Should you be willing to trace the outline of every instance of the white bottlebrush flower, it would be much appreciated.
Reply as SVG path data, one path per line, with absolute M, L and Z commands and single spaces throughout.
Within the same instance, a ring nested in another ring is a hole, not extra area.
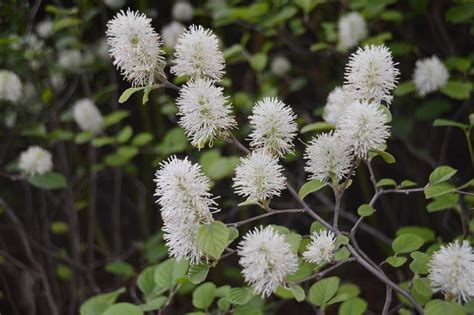
M 168 24 L 169 25 L 164 26 L 161 33 L 165 47 L 174 48 L 176 45 L 180 36 L 181 36 L 185 29 L 184 25 L 178 22 L 174 21 Z
M 169 254 L 178 259 L 186 259 L 192 264 L 197 264 L 205 257 L 197 246 L 197 232 L 200 224 L 213 222 L 211 210 L 215 210 L 215 203 L 209 191 L 209 179 L 203 175 L 199 165 L 192 163 L 186 159 L 180 160 L 173 156 L 166 161 L 162 163 L 160 168 L 155 175 L 156 188 L 154 196 L 158 197 L 158 202 L 161 206 L 161 213 L 164 224 L 164 238 L 169 249 Z
M 325 230 L 318 233 L 314 232 L 311 236 L 311 242 L 307 246 L 306 251 L 302 254 L 305 260 L 311 263 L 320 264 L 325 263 L 329 263 L 334 259 L 335 241 L 336 239 L 334 233 L 330 231 Z
M 56 74 L 52 74 L 50 79 L 52 87 L 57 91 L 59 91 L 64 87 L 65 83 L 65 79 L 63 75 L 58 73 L 54 73 Z
M 388 123 L 388 117 L 378 104 L 361 102 L 356 101 L 350 105 L 341 118 L 338 126 L 342 139 L 351 144 L 355 155 L 361 158 L 366 158 L 370 149 L 380 149 L 386 142 L 390 135 Z
M 21 153 L 19 158 L 18 165 L 19 168 L 22 173 L 28 176 L 32 176 L 45 174 L 47 172 L 51 171 L 53 166 L 51 153 L 44 149 L 40 147 L 36 146 L 30 146 L 29 148 Z
M 282 155 L 289 152 L 293 149 L 293 139 L 297 134 L 296 116 L 291 108 L 276 98 L 265 97 L 253 107 L 252 114 L 249 118 L 252 131 L 249 136 L 251 140 L 250 145 L 254 148 L 263 149 L 273 154 Z
M 298 268 L 298 261 L 297 257 L 291 250 L 289 245 L 284 236 L 275 231 L 270 225 L 264 228 L 260 227 L 248 232 L 238 246 L 238 254 L 240 257 L 239 264 L 243 267 L 242 272 L 245 282 L 251 286 L 256 294 L 260 295 L 264 298 L 272 294 L 279 285 L 284 285 L 286 277 L 296 272 Z
M 286 180 L 285 176 L 283 174 L 283 168 L 278 163 L 278 159 L 275 157 L 263 151 L 255 151 L 246 157 L 241 159 L 240 164 L 236 167 L 233 187 L 235 188 L 236 193 L 247 198 L 248 200 L 261 201 L 269 199 L 275 196 L 279 196 L 281 191 L 285 188 Z
M 365 21 L 363 17 L 357 12 L 352 12 L 345 15 L 341 16 L 338 22 L 338 44 L 339 48 L 343 50 L 347 50 L 354 47 L 363 39 L 367 36 L 367 26 Z
M 151 19 L 139 12 L 128 9 L 126 12 L 122 10 L 111 20 L 107 24 L 107 41 L 110 47 L 109 53 L 113 60 L 114 65 L 120 70 L 122 75 L 134 86 L 146 86 L 154 84 L 157 79 L 163 76 L 164 58 L 159 34 L 155 32 L 151 24 Z
M 180 76 L 200 77 L 205 76 L 215 80 L 220 80 L 224 73 L 224 66 L 225 62 L 223 54 L 219 47 L 219 40 L 210 29 L 205 29 L 201 26 L 192 25 L 179 38 L 175 47 L 174 59 L 174 64 L 171 68 L 171 73 Z
M 53 23 L 51 20 L 47 19 L 38 23 L 36 27 L 36 31 L 41 38 L 47 38 L 52 34 L 53 30 Z
M 232 116 L 232 110 L 228 100 L 223 94 L 223 89 L 214 85 L 212 80 L 204 78 L 197 78 L 189 81 L 186 84 L 180 91 L 176 102 L 178 107 L 179 125 L 184 128 L 187 135 L 191 140 L 192 145 L 201 148 L 208 142 L 212 145 L 213 139 L 224 134 L 237 124 Z
M 441 88 L 446 84 L 449 77 L 449 72 L 439 58 L 435 56 L 430 57 L 432 58 L 427 58 L 420 60 L 416 61 L 416 67 L 413 75 L 413 79 L 415 83 L 417 90 L 420 95 L 424 96 Z
M 279 77 L 283 77 L 284 76 L 288 73 L 291 68 L 291 65 L 287 58 L 286 58 L 282 56 L 277 56 L 272 60 L 271 65 L 271 70 L 273 74 Z
M 326 104 L 324 108 L 323 115 L 324 120 L 329 123 L 337 126 L 339 120 L 341 116 L 349 105 L 354 102 L 352 95 L 346 91 L 341 87 L 337 87 L 332 90 L 328 96 Z
M 306 149 L 305 158 L 308 160 L 305 169 L 310 174 L 309 178 L 310 180 L 331 181 L 337 182 L 343 179 L 348 173 L 350 171 L 352 158 L 351 151 L 347 141 L 344 141 L 338 133 L 334 133 L 330 133 L 322 134 L 314 138 Z
M 0 70 L 0 100 L 5 100 L 14 103 L 18 102 L 22 94 L 22 83 L 18 75 L 10 71 L 6 70 Z
M 175 20 L 180 21 L 189 21 L 192 19 L 194 10 L 192 5 L 189 2 L 185 1 L 178 1 L 173 5 L 172 10 L 172 16 Z
M 435 252 L 432 257 L 429 264 L 429 273 L 428 277 L 431 282 L 432 288 L 437 291 L 441 291 L 445 294 L 451 297 L 457 297 L 460 302 L 466 301 L 474 297 L 474 254 L 473 249 L 465 239 L 462 243 L 457 241 L 441 247 L 441 249 Z
M 73 117 L 75 121 L 79 126 L 81 130 L 90 132 L 94 134 L 97 134 L 101 132 L 103 125 L 103 118 L 100 112 L 92 100 L 88 99 L 80 99 L 74 104 L 73 111 Z
M 71 49 L 72 50 L 65 50 L 61 52 L 60 51 L 58 63 L 63 69 L 70 70 L 77 70 L 81 67 L 82 63 L 82 56 L 80 51 Z
M 106 38 L 101 38 L 96 44 L 97 49 L 96 50 L 95 52 L 98 57 L 104 60 L 105 60 L 109 61 L 110 59 L 108 49 L 109 51 L 109 46 L 108 46 Z
M 111 9 L 116 10 L 117 10 L 121 8 L 125 5 L 126 1 L 127 0 L 104 0 L 105 5 Z
M 345 88 L 352 94 L 355 99 L 375 103 L 379 103 L 383 102 L 390 104 L 393 98 L 391 92 L 396 86 L 399 74 L 399 70 L 395 67 L 390 50 L 385 45 L 370 45 L 363 48 L 358 48 L 358 50 L 350 56 L 345 72 Z

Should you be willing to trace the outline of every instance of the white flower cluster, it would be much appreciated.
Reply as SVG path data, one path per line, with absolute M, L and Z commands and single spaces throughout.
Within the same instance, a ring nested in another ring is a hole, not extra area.
M 14 103 L 18 102 L 22 94 L 22 90 L 23 86 L 21 81 L 17 74 L 7 70 L 0 70 L 0 100 L 8 101 Z
M 215 86 L 212 80 L 205 78 L 196 78 L 188 81 L 180 91 L 179 96 L 177 100 L 178 114 L 180 116 L 179 125 L 184 128 L 185 132 L 191 139 L 191 144 L 201 149 L 207 142 L 211 145 L 214 139 L 224 134 L 228 130 L 236 125 L 235 119 L 231 116 L 232 110 L 228 98 L 223 96 L 223 88 Z
M 164 44 L 166 46 L 170 48 L 174 48 L 175 47 L 177 43 L 179 38 L 185 30 L 185 27 L 180 23 L 176 21 L 174 21 L 169 24 L 163 27 L 162 31 L 161 32 Z
M 122 10 L 111 20 L 107 23 L 107 41 L 110 47 L 109 53 L 113 60 L 114 65 L 121 71 L 122 75 L 135 86 L 146 86 L 154 84 L 157 79 L 163 76 L 164 59 L 161 44 L 160 36 L 156 33 L 151 24 L 151 19 L 146 17 L 144 14 L 128 9 L 126 12 Z
M 222 52 L 219 47 L 219 40 L 210 29 L 205 29 L 201 26 L 191 25 L 179 38 L 175 47 L 175 58 L 173 66 L 171 68 L 171 73 L 180 76 L 200 77 L 205 76 L 215 80 L 220 80 L 224 73 L 224 57 Z
M 29 176 L 42 175 L 52 170 L 53 166 L 51 153 L 44 149 L 38 146 L 30 146 L 27 150 L 23 151 L 20 155 L 18 163 L 18 167 L 24 175 Z
M 464 302 L 474 297 L 474 253 L 473 249 L 469 244 L 467 240 L 460 242 L 456 241 L 444 246 L 439 250 L 434 253 L 429 264 L 429 273 L 428 277 L 431 282 L 432 288 L 437 291 L 441 291 L 447 295 L 457 297 L 459 301 Z
M 75 121 L 79 126 L 81 130 L 90 132 L 94 134 L 98 134 L 102 131 L 103 123 L 103 118 L 100 112 L 92 100 L 88 99 L 82 99 L 75 102 L 73 109 L 73 117 Z
M 197 264 L 203 259 L 204 255 L 199 249 L 197 245 L 197 233 L 200 224 L 210 223 L 214 220 L 210 211 L 215 209 L 216 204 L 209 190 L 209 179 L 202 174 L 200 166 L 192 163 L 186 158 L 182 160 L 172 156 L 166 161 L 161 163 L 160 168 L 155 175 L 156 188 L 154 196 L 158 197 L 158 203 L 160 204 L 162 217 L 164 224 L 163 229 L 164 233 L 164 238 L 169 249 L 169 254 L 179 260 L 184 259 L 188 260 L 191 264 Z
M 284 236 L 275 231 L 270 225 L 264 228 L 261 227 L 247 233 L 239 244 L 238 248 L 239 262 L 243 269 L 242 272 L 245 282 L 251 286 L 256 294 L 266 297 L 272 294 L 279 285 L 284 285 L 286 277 L 296 272 L 298 268 L 298 260 L 296 255 L 290 251 L 290 246 Z
M 278 56 L 273 59 L 270 67 L 273 74 L 279 77 L 282 77 L 286 75 L 289 71 L 291 69 L 291 65 L 287 58 L 286 58 L 282 56 Z
M 293 149 L 293 139 L 297 134 L 296 116 L 291 108 L 276 98 L 265 97 L 253 107 L 252 114 L 249 119 L 252 130 L 250 137 L 251 141 L 250 145 L 254 148 L 258 149 L 262 149 L 270 153 L 281 156 L 289 152 Z
M 333 260 L 334 256 L 335 244 L 336 239 L 334 233 L 330 231 L 325 230 L 318 233 L 315 232 L 311 234 L 311 241 L 308 245 L 305 252 L 303 254 L 304 259 L 308 262 L 318 264 L 329 263 Z
M 326 104 L 323 111 L 323 119 L 327 122 L 337 126 L 339 120 L 344 113 L 344 112 L 354 101 L 353 96 L 349 93 L 342 87 L 337 87 L 332 90 L 328 96 Z
M 75 71 L 79 70 L 82 64 L 82 55 L 80 51 L 78 50 L 72 49 L 68 49 L 70 50 L 65 50 L 60 52 L 58 60 L 59 65 L 64 69 L 70 71 Z
M 49 37 L 53 32 L 53 22 L 49 19 L 45 19 L 37 24 L 36 29 L 36 31 L 40 37 L 44 39 Z
M 233 187 L 235 188 L 235 192 L 240 195 L 245 197 L 249 200 L 256 201 L 261 201 L 266 200 L 275 196 L 279 196 L 281 191 L 285 188 L 286 180 L 285 176 L 283 174 L 283 168 L 278 163 L 278 159 L 264 151 L 255 151 L 246 157 L 241 159 L 240 164 L 236 167 Z
M 427 58 L 417 61 L 413 77 L 414 82 L 416 86 L 418 92 L 422 97 L 441 88 L 445 86 L 448 80 L 449 76 L 449 72 L 439 58 L 435 56 L 430 57 L 432 58 Z
M 306 150 L 305 157 L 308 161 L 305 170 L 312 175 L 309 176 L 312 181 L 314 179 L 326 182 L 326 181 L 337 182 L 347 176 L 350 170 L 352 160 L 351 149 L 349 145 L 349 141 L 343 141 L 340 133 L 325 133 L 327 134 L 322 134 L 312 140 Z
M 192 19 L 194 10 L 192 6 L 189 2 L 183 1 L 177 1 L 172 8 L 172 16 L 175 20 L 180 21 L 189 21 Z
M 339 48 L 345 51 L 354 47 L 363 39 L 367 36 L 367 26 L 365 21 L 363 17 L 357 12 L 351 12 L 341 17 L 338 22 L 338 44 Z

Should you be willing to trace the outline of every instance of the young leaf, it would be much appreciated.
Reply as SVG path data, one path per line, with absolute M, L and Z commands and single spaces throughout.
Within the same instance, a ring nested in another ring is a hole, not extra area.
M 206 278 L 208 274 L 210 267 L 209 265 L 205 264 L 199 264 L 195 265 L 191 265 L 188 271 L 188 278 L 192 283 L 197 284 L 203 282 Z
M 298 194 L 301 200 L 302 199 L 303 200 L 306 196 L 321 189 L 327 185 L 327 183 L 317 180 L 313 180 L 306 182 L 300 189 Z
M 362 217 L 367 217 L 372 215 L 375 211 L 375 209 L 369 205 L 368 204 L 364 204 L 360 206 L 359 207 L 357 211 L 358 215 Z
M 309 290 L 308 299 L 311 303 L 317 306 L 321 307 L 325 306 L 336 293 L 339 286 L 340 281 L 338 277 L 328 277 L 330 278 L 323 279 L 313 284 Z
M 291 286 L 290 289 L 295 299 L 299 302 L 304 301 L 305 297 L 305 293 L 304 289 L 300 286 Z
M 242 305 L 247 303 L 254 296 L 251 290 L 251 289 L 243 287 L 244 288 L 232 288 L 228 294 L 227 298 L 230 303 L 238 305 Z
M 209 282 L 206 282 L 197 287 L 193 292 L 192 297 L 192 304 L 197 308 L 206 310 L 212 303 L 215 297 L 216 287 L 213 283 Z
M 393 251 L 397 254 L 408 253 L 414 251 L 418 249 L 422 246 L 424 242 L 422 238 L 414 234 L 408 233 L 399 236 L 393 241 L 392 246 Z
M 429 179 L 429 183 L 432 185 L 443 182 L 448 180 L 457 173 L 457 170 L 449 166 L 441 166 L 439 167 L 438 167 L 430 174 Z
M 200 226 L 197 235 L 197 244 L 199 248 L 203 251 L 203 253 L 216 260 L 220 257 L 227 245 L 229 236 L 229 230 L 226 225 L 219 221 L 215 221 L 209 224 L 204 224 Z
M 123 92 L 119 98 L 119 100 L 118 102 L 122 104 L 123 103 L 127 101 L 130 97 L 133 94 L 138 91 L 145 89 L 144 87 L 137 87 L 133 88 L 129 88 Z
M 427 185 L 424 190 L 425 198 L 428 199 L 441 196 L 452 192 L 456 189 L 451 184 L 444 182 L 442 182 L 437 184 L 431 185 Z
M 138 306 L 145 312 L 149 312 L 151 311 L 160 309 L 166 302 L 168 297 L 160 296 L 159 297 L 151 299 L 152 300 L 147 301 L 147 303 Z
M 392 266 L 393 267 L 397 268 L 401 266 L 406 263 L 407 259 L 406 257 L 391 256 L 386 259 L 386 262 Z
M 378 186 L 376 187 L 396 187 L 397 183 L 396 184 L 395 180 L 388 178 L 383 178 L 379 180 L 376 185 Z
M 55 172 L 49 172 L 42 175 L 38 175 L 31 177 L 28 178 L 28 182 L 34 186 L 47 190 L 52 190 L 64 188 L 67 186 L 66 179 L 62 174 Z
M 358 297 L 354 297 L 347 300 L 341 304 L 339 311 L 339 315 L 360 315 L 364 314 L 367 309 L 367 302 L 366 302 L 362 299 Z
M 386 163 L 391 164 L 395 163 L 396 161 L 395 157 L 391 154 L 387 152 L 382 150 L 373 149 L 369 151 L 373 153 L 374 153 L 382 157 Z
M 113 304 L 120 295 L 126 291 L 124 287 L 112 292 L 100 294 L 92 297 L 85 301 L 81 306 L 79 311 L 81 315 L 91 315 L 102 314 L 107 308 Z
M 144 315 L 144 311 L 142 310 L 138 307 L 132 304 L 128 303 L 119 303 L 111 306 L 107 308 L 103 315 Z
M 335 129 L 335 126 L 326 122 L 314 122 L 316 123 L 312 123 L 305 126 L 301 129 L 300 133 L 315 132 L 321 132 L 333 130 Z

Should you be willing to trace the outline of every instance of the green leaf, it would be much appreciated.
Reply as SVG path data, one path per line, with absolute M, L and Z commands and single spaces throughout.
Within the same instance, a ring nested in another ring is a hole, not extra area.
M 119 261 L 109 263 L 105 266 L 105 270 L 110 273 L 117 275 L 119 275 L 125 278 L 129 278 L 133 276 L 134 274 L 134 269 L 132 265 L 128 263 L 120 261 Z
M 197 235 L 197 244 L 200 250 L 202 250 L 204 254 L 216 260 L 220 257 L 225 248 L 226 248 L 229 235 L 229 230 L 224 223 L 219 221 L 215 221 L 209 224 L 204 224 L 200 226 Z
M 53 221 L 51 225 L 50 229 L 53 234 L 66 234 L 69 230 L 69 226 L 67 223 L 60 221 Z
M 259 72 L 263 70 L 267 64 L 268 60 L 268 58 L 266 54 L 264 53 L 257 53 L 250 58 L 250 64 L 251 66 L 254 70 Z
M 156 146 L 156 149 L 161 155 L 166 156 L 186 150 L 188 145 L 187 138 L 182 128 L 173 128 L 167 132 L 163 140 L 160 144 Z
M 426 304 L 424 309 L 425 313 L 423 314 L 428 315 L 464 315 L 466 314 L 463 309 L 462 306 L 454 302 L 449 302 L 436 299 L 431 301 Z
M 417 185 L 418 184 L 414 182 L 409 180 L 403 180 L 400 185 L 400 188 L 405 188 L 416 187 Z
M 407 259 L 406 257 L 390 256 L 385 261 L 393 267 L 397 268 L 401 266 L 406 263 Z
M 47 190 L 52 190 L 64 188 L 67 186 L 66 178 L 61 174 L 56 172 L 49 172 L 42 175 L 38 175 L 31 177 L 28 178 L 28 182 L 34 186 L 40 188 Z
M 146 268 L 141 272 L 137 278 L 137 285 L 141 292 L 146 296 L 150 295 L 154 290 L 156 286 L 155 279 L 155 272 L 157 265 L 153 265 Z
M 139 306 L 144 312 L 147 312 L 160 309 L 166 302 L 168 297 L 160 296 L 159 297 L 151 299 L 144 304 Z
M 417 235 L 422 238 L 424 242 L 428 242 L 436 240 L 435 239 L 435 234 L 433 230 L 427 227 L 417 226 L 405 226 L 400 228 L 395 232 L 396 236 L 399 236 L 403 234 L 407 234 L 408 233 Z
M 432 185 L 443 182 L 448 180 L 457 173 L 457 170 L 449 166 L 441 166 L 439 167 L 438 167 L 430 174 L 429 179 L 429 183 Z
M 89 142 L 94 136 L 94 134 L 90 132 L 86 131 L 81 131 L 83 132 L 78 133 L 74 139 L 75 143 L 79 144 L 83 144 Z
M 98 137 L 93 139 L 92 144 L 95 147 L 102 147 L 102 146 L 111 144 L 115 142 L 115 139 L 111 137 Z
M 339 311 L 339 315 L 360 315 L 364 314 L 367 309 L 367 303 L 362 299 L 358 297 L 354 297 L 347 300 L 341 304 Z
M 329 301 L 328 301 L 327 305 L 330 305 L 342 302 L 348 299 L 350 297 L 347 294 L 343 293 L 342 294 L 338 294 L 335 296 Z
M 301 200 L 302 198 L 302 201 L 305 197 L 311 193 L 315 192 L 327 186 L 327 184 L 328 183 L 317 180 L 313 180 L 306 182 L 300 189 L 298 194 Z
M 322 307 L 326 305 L 335 294 L 337 291 L 340 281 L 338 277 L 328 277 L 330 278 L 323 279 L 317 282 L 312 285 L 309 291 L 308 298 L 309 302 L 317 306 Z
M 433 126 L 438 127 L 455 127 L 459 128 L 463 130 L 467 129 L 469 127 L 468 125 L 459 123 L 451 120 L 443 119 L 437 119 L 433 122 Z
M 188 271 L 188 278 L 192 283 L 197 284 L 203 282 L 206 278 L 208 274 L 210 267 L 208 264 L 198 264 L 196 265 L 191 265 Z
M 177 284 L 177 280 L 184 277 L 188 269 L 188 263 L 184 260 L 176 261 L 173 257 L 163 262 L 158 265 L 155 270 L 154 277 L 155 283 L 159 286 L 163 288 L 168 289 L 172 288 L 173 286 Z
M 394 95 L 398 97 L 403 96 L 407 94 L 412 93 L 416 91 L 416 87 L 413 81 L 409 80 L 411 81 L 406 81 L 402 83 L 400 83 L 394 91 Z
M 305 126 L 301 129 L 300 133 L 315 132 L 322 132 L 334 130 L 337 128 L 335 126 L 326 122 L 315 122 Z
M 456 191 L 455 190 L 454 186 L 446 182 L 442 182 L 434 185 L 427 185 L 424 189 L 425 198 L 428 199 L 441 196 L 451 192 Z
M 350 257 L 350 253 L 348 249 L 345 246 L 340 248 L 334 253 L 334 259 L 335 261 L 339 261 L 344 260 Z
M 470 3 L 466 1 L 465 3 L 459 2 L 458 3 L 460 4 L 451 6 L 447 11 L 445 17 L 447 21 L 454 23 L 468 23 L 472 21 L 474 17 L 474 6 Z
M 427 206 L 427 211 L 430 213 L 443 210 L 454 208 L 457 206 L 459 199 L 459 194 L 455 193 L 449 193 L 438 197 L 435 197 Z
M 81 305 L 80 310 L 80 315 L 102 315 L 107 308 L 113 304 L 120 295 L 126 291 L 125 288 L 121 288 L 112 292 L 100 294 L 92 297 L 87 300 Z
M 410 253 L 410 256 L 413 260 L 410 264 L 409 266 L 412 271 L 417 274 L 428 274 L 429 272 L 429 266 L 430 256 L 424 253 L 417 251 Z
M 364 204 L 360 206 L 359 207 L 357 211 L 358 215 L 362 217 L 367 217 L 372 215 L 375 211 L 375 209 L 369 205 L 368 204 Z
M 423 296 L 427 297 L 431 297 L 431 296 L 433 293 L 432 289 L 430 287 L 430 283 L 429 279 L 425 278 L 417 278 L 413 280 L 413 290 L 417 293 Z
M 441 88 L 441 92 L 446 95 L 452 98 L 460 100 L 464 100 L 469 98 L 471 91 L 472 87 L 472 83 L 471 82 L 449 81 L 448 82 L 445 86 Z
M 299 302 L 305 301 L 304 300 L 306 295 L 304 289 L 300 286 L 291 286 L 290 289 L 295 299 Z
M 230 309 L 230 303 L 226 298 L 222 297 L 220 298 L 219 298 L 217 302 L 217 307 L 218 305 L 219 310 L 226 312 Z
M 383 158 L 386 163 L 391 164 L 395 163 L 396 161 L 395 157 L 391 154 L 387 152 L 382 150 L 372 149 L 369 152 L 375 153 Z
M 384 178 L 380 180 L 379 180 L 376 185 L 378 187 L 396 187 L 397 183 L 392 179 L 388 178 Z
M 408 253 L 416 250 L 420 248 L 423 244 L 423 239 L 419 236 L 414 234 L 408 233 L 399 236 L 393 241 L 392 246 L 393 251 L 397 254 Z
M 197 308 L 206 310 L 211 305 L 214 300 L 215 296 L 216 288 L 215 284 L 214 284 L 210 282 L 207 282 L 200 285 L 193 291 L 192 300 L 192 304 Z
M 360 288 L 356 285 L 352 283 L 347 283 L 340 285 L 337 293 L 340 294 L 344 293 L 345 294 L 350 298 L 358 296 L 360 292 Z
M 135 146 L 142 146 L 147 144 L 151 141 L 153 140 L 153 135 L 147 132 L 142 132 L 144 133 L 140 133 L 133 138 L 132 143 Z
M 111 126 L 119 122 L 125 118 L 129 116 L 129 112 L 125 110 L 118 110 L 111 113 L 104 117 L 104 126 L 107 127 Z
M 233 304 L 240 305 L 246 304 L 254 296 L 252 292 L 249 288 L 232 288 L 229 293 L 227 297 L 228 301 Z
M 117 141 L 120 143 L 124 143 L 128 141 L 131 137 L 133 134 L 133 130 L 131 126 L 125 126 L 125 127 L 121 129 L 117 136 Z
M 295 0 L 295 4 L 302 9 L 305 14 L 307 14 L 311 12 L 320 2 L 320 0 Z
M 119 303 L 111 306 L 102 314 L 105 315 L 144 315 L 144 312 L 138 307 L 132 304 L 128 303 Z
M 145 87 L 131 87 L 133 88 L 129 88 L 123 92 L 119 98 L 119 100 L 118 102 L 122 104 L 123 103 L 127 101 L 130 97 L 133 94 L 138 91 L 145 89 Z

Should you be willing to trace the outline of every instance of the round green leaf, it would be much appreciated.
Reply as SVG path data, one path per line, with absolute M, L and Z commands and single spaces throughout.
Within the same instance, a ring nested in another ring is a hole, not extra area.
M 408 233 L 399 236 L 394 240 L 392 244 L 392 248 L 396 254 L 407 253 L 414 251 L 418 249 L 422 246 L 424 242 L 422 238 L 421 237 L 414 234 Z
M 204 254 L 216 260 L 220 257 L 227 245 L 229 236 L 229 230 L 226 225 L 219 221 L 215 221 L 209 224 L 204 224 L 200 226 L 197 235 L 197 243 L 198 247 L 202 250 Z
M 317 306 L 321 307 L 326 305 L 336 293 L 339 285 L 340 281 L 338 277 L 328 277 L 330 278 L 323 279 L 313 284 L 309 290 L 308 299 L 311 303 Z
M 105 315 L 144 315 L 144 312 L 138 307 L 132 304 L 128 303 L 119 303 L 111 306 L 107 308 L 107 310 L 102 314 Z
M 216 290 L 216 286 L 212 283 L 211 282 L 207 282 L 200 285 L 193 291 L 192 300 L 192 304 L 197 308 L 206 310 L 212 303 L 215 297 Z
M 360 205 L 357 211 L 358 215 L 362 217 L 367 217 L 372 215 L 375 211 L 375 209 L 371 207 L 371 206 L 367 204 Z

